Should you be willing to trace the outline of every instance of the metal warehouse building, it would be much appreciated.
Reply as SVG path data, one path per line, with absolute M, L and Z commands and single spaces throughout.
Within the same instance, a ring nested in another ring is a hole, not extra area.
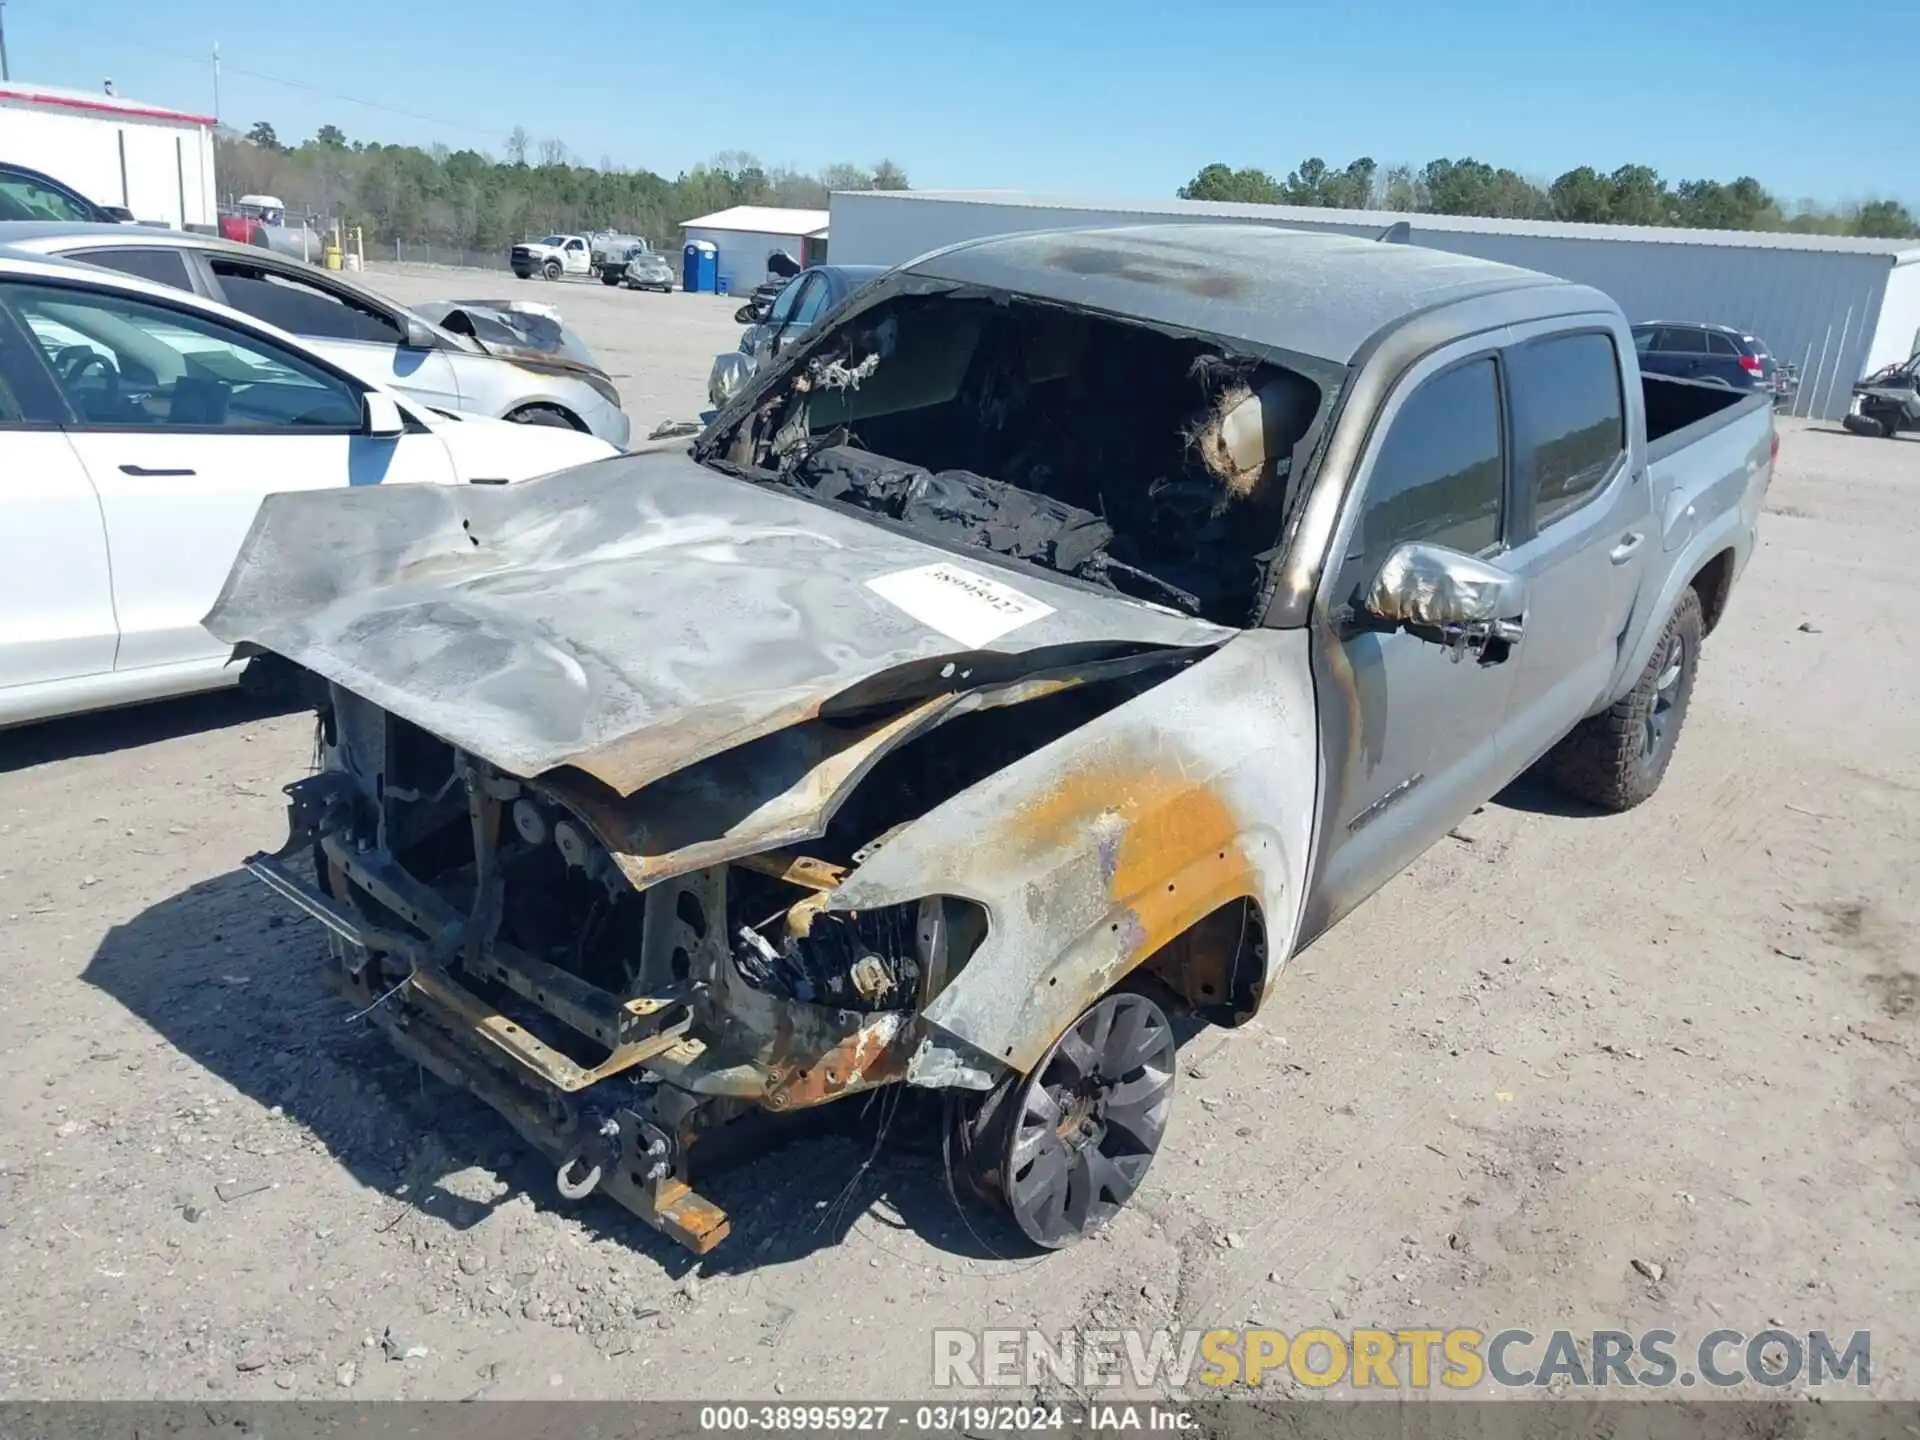
M 1525 267 L 1593 286 L 1612 296 L 1632 321 L 1694 320 L 1733 325 L 1763 338 L 1777 358 L 1799 366 L 1800 382 L 1791 413 L 1833 418 L 1846 413 L 1852 382 L 1872 369 L 1908 358 L 1920 345 L 1920 241 L 1560 223 L 1207 202 L 1102 203 L 997 192 L 837 192 L 830 198 L 834 261 L 847 264 L 896 264 L 950 243 L 1009 232 L 1174 222 L 1260 223 L 1373 237 L 1400 220 L 1411 223 L 1411 243 Z

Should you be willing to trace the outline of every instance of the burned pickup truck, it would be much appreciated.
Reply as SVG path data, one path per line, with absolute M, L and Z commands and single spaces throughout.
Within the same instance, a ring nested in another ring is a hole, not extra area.
M 721 1241 L 729 1221 L 692 1187 L 689 1160 L 720 1129 L 900 1084 L 943 1092 L 948 1158 L 1044 1248 L 1088 1234 L 1134 1195 L 1165 1133 L 1175 1092 L 1174 1015 L 1237 1026 L 1271 1001 L 1283 962 L 1536 761 L 1587 800 L 1620 811 L 1652 795 L 1672 757 L 1701 649 L 1749 552 L 1775 445 L 1767 399 L 1639 375 L 1627 322 L 1602 294 L 1522 270 L 1402 245 L 1257 227 L 1192 226 L 1022 235 L 957 246 L 892 272 L 748 384 L 699 436 L 508 487 L 386 486 L 268 498 L 207 626 L 237 647 L 280 654 L 323 679 L 318 773 L 292 784 L 288 844 L 251 870 L 333 933 L 345 990 L 408 1056 L 487 1101 L 554 1162 L 563 1195 L 602 1191 L 698 1252 Z

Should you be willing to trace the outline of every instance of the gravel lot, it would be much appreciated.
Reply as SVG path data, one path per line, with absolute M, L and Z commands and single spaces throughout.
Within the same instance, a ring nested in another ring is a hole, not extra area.
M 1138 1202 L 1099 1240 L 1039 1262 L 999 1258 L 1012 1243 L 991 1215 L 956 1209 L 906 1109 L 877 1151 L 854 1117 L 720 1178 L 710 1193 L 734 1215 L 733 1237 L 701 1266 L 606 1202 L 565 1208 L 550 1176 L 488 1112 L 394 1057 L 323 983 L 324 940 L 236 869 L 241 856 L 282 839 L 281 784 L 306 772 L 313 725 L 218 695 L 0 735 L 0 1158 L 0 1397 L 894 1397 L 928 1390 L 933 1326 L 1210 1325 L 1674 1329 L 1872 1330 L 1875 1393 L 1920 1398 L 1920 983 L 1913 948 L 1920 852 L 1920 672 L 1907 606 L 1919 609 L 1920 447 L 1798 425 L 1786 434 L 1760 548 L 1712 642 L 1675 764 L 1657 800 L 1624 818 L 1580 816 L 1528 781 L 1500 797 L 1292 966 L 1260 1022 L 1188 1043 L 1172 1133 Z M 421 270 L 372 275 L 398 297 L 527 293 L 557 301 L 614 370 L 639 428 L 700 409 L 709 358 L 737 338 L 729 302 Z

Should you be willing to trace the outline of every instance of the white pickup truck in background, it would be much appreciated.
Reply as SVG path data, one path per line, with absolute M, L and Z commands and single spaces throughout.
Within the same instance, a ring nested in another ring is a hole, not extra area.
M 612 231 L 600 231 L 581 234 L 551 234 L 541 240 L 517 243 L 510 253 L 510 267 L 517 278 L 528 279 L 536 276 L 555 281 L 565 276 L 599 276 L 607 285 L 618 285 L 631 259 L 652 252 L 649 243 L 644 238 Z

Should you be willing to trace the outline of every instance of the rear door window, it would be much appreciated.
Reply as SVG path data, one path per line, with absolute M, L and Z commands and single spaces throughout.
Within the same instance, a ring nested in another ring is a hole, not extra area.
M 179 250 L 157 246 L 143 246 L 72 252 L 70 258 L 111 269 L 180 290 L 192 291 L 193 287 L 185 255 Z
M 356 341 L 399 346 L 404 341 L 404 332 L 399 323 L 351 296 L 284 274 L 273 268 L 245 262 L 216 258 L 209 261 L 229 305 L 249 315 L 296 335 L 322 339 Z
M 1712 353 L 1721 357 L 1736 357 L 1741 353 L 1739 348 L 1730 337 L 1715 333 L 1709 333 L 1707 337 Z
M 1625 416 L 1618 361 L 1611 337 L 1598 331 L 1550 337 L 1517 347 L 1508 356 L 1515 419 L 1516 449 L 1523 479 L 1530 473 L 1534 530 L 1542 529 L 1576 509 L 1606 482 L 1626 451 Z
M 1705 332 L 1685 327 L 1670 327 L 1662 331 L 1662 350 L 1676 353 L 1699 354 L 1711 353 Z

